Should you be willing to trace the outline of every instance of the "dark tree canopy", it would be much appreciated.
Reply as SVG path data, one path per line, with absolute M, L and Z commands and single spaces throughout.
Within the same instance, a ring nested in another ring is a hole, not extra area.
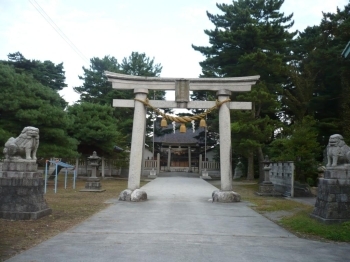
M 127 58 L 123 58 L 121 65 L 120 64 L 121 72 L 124 74 L 130 75 L 141 76 L 159 77 L 162 70 L 162 66 L 159 64 L 155 64 L 154 62 L 154 58 L 152 59 L 148 58 L 145 53 L 132 52 L 130 56 Z
M 157 77 L 161 72 L 162 68 L 160 64 L 155 64 L 154 60 L 147 57 L 144 53 L 132 52 L 130 56 L 123 59 L 121 63 L 114 57 L 106 56 L 101 59 L 99 58 L 93 58 L 90 60 L 91 64 L 89 69 L 83 67 L 84 72 L 84 76 L 78 77 L 85 82 L 79 87 L 75 87 L 74 90 L 80 94 L 80 102 L 98 103 L 98 104 L 111 106 L 113 99 L 133 99 L 135 96 L 132 90 L 116 90 L 112 88 L 112 84 L 108 82 L 104 72 L 108 71 L 125 74 L 140 76 L 150 76 Z M 130 142 L 133 119 L 133 108 L 115 108 L 113 113 L 118 125 L 118 129 L 121 133 L 126 134 L 126 140 Z M 149 92 L 150 98 L 160 99 L 164 99 L 165 93 L 164 91 Z
M 341 53 L 350 39 L 350 3 L 342 10 L 338 8 L 336 13 L 323 13 L 323 18 L 319 26 L 308 27 L 301 33 L 296 40 L 295 49 L 295 59 L 301 75 L 310 74 L 309 79 L 313 79 L 313 96 L 308 105 L 310 114 L 314 116 L 318 121 L 319 141 L 326 146 L 330 134 L 339 133 L 343 134 L 346 139 L 350 139 L 350 100 L 349 96 L 350 88 L 350 60 L 341 57 Z
M 63 69 L 63 63 L 55 65 L 55 64 L 48 60 L 42 62 L 38 60 L 29 60 L 24 57 L 20 52 L 15 52 L 17 53 L 12 53 L 8 55 L 8 64 L 15 66 L 16 72 L 20 73 L 23 72 L 27 74 L 31 74 L 35 79 L 43 85 L 51 88 L 56 91 L 61 90 L 68 85 L 65 82 L 65 73 Z
M 7 65 L 0 63 L 0 102 L 0 137 L 0 144 L 3 145 L 10 136 L 17 137 L 25 126 L 33 126 L 39 128 L 40 132 L 40 146 L 38 152 L 38 156 L 46 157 L 47 156 L 63 156 L 67 157 L 76 155 L 76 140 L 67 136 L 66 130 L 70 123 L 64 110 L 66 103 L 57 92 L 48 87 L 43 85 L 31 76 L 25 73 L 17 73 L 13 66 Z
M 114 117 L 113 116 L 113 108 L 107 105 L 102 105 L 85 102 L 82 103 L 73 105 L 68 107 L 68 115 L 72 123 L 68 129 L 68 133 L 79 141 L 78 152 L 83 154 L 88 155 L 95 151 L 102 156 L 112 156 L 114 145 L 125 146 L 124 138 L 118 131 L 118 127 Z

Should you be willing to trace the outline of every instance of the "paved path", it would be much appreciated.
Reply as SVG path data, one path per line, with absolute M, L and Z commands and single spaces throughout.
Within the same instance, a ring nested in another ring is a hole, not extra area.
M 248 207 L 248 203 L 213 203 L 208 201 L 212 192 L 217 188 L 198 178 L 170 177 L 160 177 L 147 184 L 142 188 L 148 193 L 149 201 L 138 203 L 113 201 L 110 206 L 79 225 L 46 241 L 39 245 L 16 256 L 7 261 L 46 261 L 85 261 L 148 261 L 153 262 L 192 261 L 237 261 L 241 262 L 250 261 L 282 262 L 294 261 L 340 262 L 349 261 L 350 251 L 350 244 L 325 243 L 298 238 Z

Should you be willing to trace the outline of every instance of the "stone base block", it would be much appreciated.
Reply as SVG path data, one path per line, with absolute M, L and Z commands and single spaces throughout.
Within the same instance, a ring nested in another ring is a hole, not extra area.
M 311 215 L 314 218 L 324 223 L 338 223 L 350 220 L 350 184 L 344 179 L 330 179 L 320 178 L 319 180 L 317 196 L 316 200 L 315 207 Z M 334 175 L 328 174 L 332 176 Z
M 51 213 L 51 210 L 48 206 L 44 198 L 44 180 L 41 178 L 32 179 L 22 178 L 0 178 L 0 218 L 19 220 L 36 219 Z
M 217 190 L 212 193 L 212 201 L 215 202 L 221 202 L 225 203 L 236 202 L 240 202 L 241 198 L 241 196 L 237 193 L 233 191 L 221 191 Z
M 148 178 L 154 179 L 157 178 L 157 174 L 156 170 L 151 169 L 153 170 L 150 171 L 150 175 L 149 173 Z
M 270 182 L 264 182 L 260 184 L 259 185 L 259 191 L 255 193 L 257 194 L 255 195 L 264 196 L 280 196 L 283 194 L 274 191 L 274 185 Z
M 37 165 L 36 160 L 29 160 L 23 159 L 19 159 L 17 160 L 5 160 L 3 161 L 2 170 L 5 171 L 12 171 L 31 172 L 36 172 L 37 170 Z
M 104 189 L 83 189 L 79 190 L 79 192 L 103 192 L 107 190 Z
M 101 185 L 100 180 L 99 178 L 88 178 L 85 185 L 85 188 L 80 190 L 80 192 L 104 192 L 105 190 L 106 189 L 102 189 Z
M 139 202 L 147 200 L 147 194 L 145 191 L 138 189 L 133 190 L 127 189 L 121 192 L 118 199 L 120 201 L 124 201 Z
M 51 214 L 52 213 L 52 209 L 50 208 L 49 208 L 35 212 L 14 212 L 4 211 L 0 211 L 0 218 L 11 220 L 35 220 L 40 218 Z
M 211 180 L 212 179 L 209 175 L 208 171 L 207 170 L 203 170 L 205 171 L 202 171 L 202 176 L 199 177 L 203 179 L 206 180 Z
M 310 214 L 310 217 L 317 220 L 318 221 L 324 224 L 330 225 L 331 224 L 337 224 L 349 221 L 350 219 L 326 219 L 316 215 L 312 214 Z
M 18 171 L 0 171 L 0 178 L 8 178 L 31 179 L 42 178 L 43 176 L 44 175 L 40 172 L 36 172 Z
M 348 163 L 347 165 L 331 167 L 327 167 L 325 171 L 324 172 L 324 178 L 327 179 L 338 179 L 347 180 L 349 184 L 350 182 L 350 166 Z

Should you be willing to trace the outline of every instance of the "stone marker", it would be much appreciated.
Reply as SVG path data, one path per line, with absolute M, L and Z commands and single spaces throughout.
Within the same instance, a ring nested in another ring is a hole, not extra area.
M 42 173 L 37 170 L 36 154 L 39 144 L 39 129 L 31 126 L 24 128 L 21 134 L 16 138 L 11 137 L 5 144 L 4 152 L 5 157 L 0 174 L 0 218 L 16 220 L 22 220 L 37 219 L 52 213 L 52 211 L 48 206 L 44 198 L 44 181 Z
M 239 161 L 236 166 L 234 170 L 234 174 L 233 179 L 238 179 L 242 177 L 243 175 L 244 177 L 243 170 L 243 163 L 242 163 L 240 158 L 239 157 Z

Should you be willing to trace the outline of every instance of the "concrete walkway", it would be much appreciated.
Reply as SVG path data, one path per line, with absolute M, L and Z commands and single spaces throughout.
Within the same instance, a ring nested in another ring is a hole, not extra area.
M 250 261 L 283 262 L 292 261 L 343 262 L 349 260 L 350 245 L 342 243 L 327 243 L 307 240 L 298 238 L 248 207 L 248 203 L 213 203 L 208 201 L 212 192 L 217 189 L 200 178 L 168 177 L 160 177 L 147 184 L 143 188 L 148 194 L 149 200 L 141 203 L 123 202 L 115 201 L 107 208 L 77 226 L 46 241 L 41 244 L 14 257 L 7 261 L 48 261 L 52 262 L 59 261 L 148 261 L 153 262 L 192 261 L 237 261 L 241 262 Z

